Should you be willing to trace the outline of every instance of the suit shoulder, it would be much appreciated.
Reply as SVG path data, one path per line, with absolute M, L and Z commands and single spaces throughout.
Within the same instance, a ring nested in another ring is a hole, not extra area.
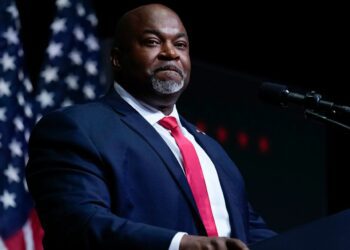
M 57 112 L 61 112 L 69 116 L 75 117 L 76 116 L 83 116 L 89 114 L 95 114 L 101 112 L 103 109 L 104 111 L 109 109 L 107 105 L 105 105 L 101 100 L 97 100 L 95 101 L 82 104 L 78 104 L 63 108 L 57 110 Z
M 39 123 L 48 120 L 56 121 L 61 120 L 66 118 L 77 122 L 81 124 L 85 122 L 90 122 L 94 120 L 102 119 L 103 116 L 105 116 L 111 112 L 113 112 L 110 108 L 101 101 L 97 100 L 92 102 L 81 104 L 76 104 L 71 106 L 60 108 L 46 114 L 40 119 Z
M 207 139 L 214 143 L 219 145 L 219 144 L 214 138 L 209 135 L 204 131 L 199 128 L 194 124 L 188 121 L 182 117 L 181 116 L 181 121 L 183 125 L 184 126 L 193 134 L 198 134 L 196 135 L 202 136 Z

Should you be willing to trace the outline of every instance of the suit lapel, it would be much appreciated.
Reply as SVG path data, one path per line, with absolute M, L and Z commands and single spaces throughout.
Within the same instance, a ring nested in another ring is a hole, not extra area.
M 202 132 L 196 129 L 192 124 L 188 123 L 185 119 L 181 118 L 181 122 L 183 126 L 185 126 L 188 131 L 195 137 L 195 139 L 199 144 L 205 151 L 213 162 L 215 166 L 217 171 L 219 171 L 218 174 L 225 174 L 229 176 L 233 180 L 237 179 L 237 177 L 235 173 L 227 166 L 226 165 L 228 164 L 223 163 L 221 155 L 219 155 L 220 152 L 217 147 L 214 147 L 213 143 L 209 141 L 208 136 L 207 136 Z M 234 188 L 240 188 L 240 186 L 239 185 Z M 230 181 L 230 182 L 232 186 L 232 181 Z
M 114 91 L 110 91 L 108 95 L 101 101 L 106 103 L 113 108 L 113 110 L 121 115 L 121 120 L 150 145 L 159 156 L 191 206 L 194 210 L 197 217 L 196 221 L 200 222 L 200 231 L 205 232 L 204 226 L 202 222 L 191 191 L 184 174 L 175 157 L 162 138 L 150 124 L 136 111 L 128 104 Z M 232 165 L 232 169 L 223 162 L 218 148 L 214 146 L 204 134 L 196 130 L 194 126 L 189 123 L 185 120 L 181 118 L 182 125 L 194 136 L 196 140 L 206 152 L 215 165 L 224 195 L 226 204 L 230 219 L 231 229 L 231 236 L 244 238 L 244 232 L 241 230 L 245 228 L 243 221 L 239 219 L 242 215 L 239 209 L 241 204 L 237 198 L 236 194 L 241 192 L 243 185 L 241 180 L 237 179 L 237 173 L 235 173 Z
M 203 132 L 199 131 L 192 125 L 185 120 L 181 118 L 181 122 L 186 128 L 195 138 L 195 139 L 199 144 L 205 151 L 214 164 L 219 178 L 221 187 L 223 191 L 224 196 L 227 209 L 229 214 L 231 229 L 231 235 L 236 237 L 240 235 L 243 237 L 244 233 L 238 229 L 245 229 L 244 222 L 238 218 L 242 218 L 242 214 L 239 208 L 242 204 L 237 198 L 237 194 L 240 193 L 243 186 L 242 181 L 237 177 L 237 173 L 234 172 L 234 166 L 232 166 L 232 169 L 223 162 L 222 158 L 219 154 L 220 151 L 215 147 L 214 147 L 212 142 L 208 141 L 208 138 Z
M 193 196 L 182 169 L 172 152 L 164 141 L 154 128 L 136 111 L 128 104 L 114 91 L 110 91 L 106 97 L 101 101 L 104 101 L 114 109 L 118 113 L 122 115 L 121 120 L 136 133 L 148 143 L 159 156 L 176 182 L 198 216 L 199 218 L 199 213 L 196 206 Z

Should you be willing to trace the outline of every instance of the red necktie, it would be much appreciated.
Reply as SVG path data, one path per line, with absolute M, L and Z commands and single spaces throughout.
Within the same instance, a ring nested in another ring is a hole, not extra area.
M 174 138 L 179 148 L 183 158 L 183 163 L 186 177 L 190 187 L 193 195 L 202 220 L 208 235 L 209 236 L 218 236 L 217 230 L 211 208 L 208 194 L 201 166 L 196 152 L 194 147 L 190 141 L 183 135 L 177 122 L 175 117 L 168 116 L 160 120 L 159 123 L 161 125 L 165 128 L 171 131 L 171 134 Z

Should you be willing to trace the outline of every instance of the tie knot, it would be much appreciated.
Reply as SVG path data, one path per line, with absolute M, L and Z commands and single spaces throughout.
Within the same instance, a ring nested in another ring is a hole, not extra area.
M 178 125 L 176 118 L 171 116 L 167 116 L 167 117 L 162 118 L 158 123 L 165 128 L 171 131 L 172 131 L 179 126 Z

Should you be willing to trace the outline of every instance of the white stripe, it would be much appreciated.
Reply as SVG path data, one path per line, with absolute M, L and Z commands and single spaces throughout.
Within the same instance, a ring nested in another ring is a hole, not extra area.
M 0 250 L 8 250 L 6 246 L 5 245 L 5 244 L 0 236 Z
M 25 244 L 26 248 L 24 249 L 29 250 L 34 250 L 33 234 L 31 225 L 31 221 L 29 220 L 28 220 L 23 227 L 23 231 Z

